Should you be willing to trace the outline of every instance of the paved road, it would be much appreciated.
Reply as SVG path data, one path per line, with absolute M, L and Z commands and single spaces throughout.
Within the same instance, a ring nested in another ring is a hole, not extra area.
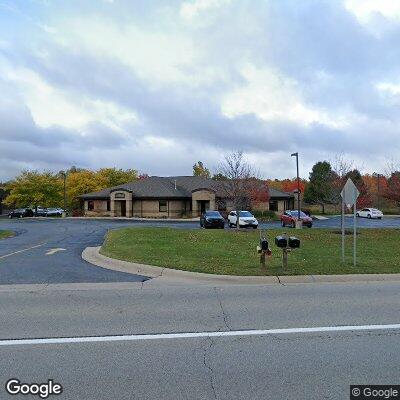
M 154 221 L 144 222 L 120 220 L 96 220 L 46 219 L 42 220 L 36 219 L 10 220 L 2 218 L 0 222 L 0 229 L 10 229 L 17 232 L 17 237 L 0 241 L 0 284 L 45 283 L 107 282 L 120 282 L 143 281 L 146 277 L 132 275 L 106 270 L 90 265 L 81 259 L 81 253 L 86 246 L 99 246 L 102 242 L 107 230 L 127 226 L 168 226 L 180 229 L 199 229 L 199 224 L 195 222 L 172 222 L 166 221 L 158 222 Z M 400 228 L 400 218 L 387 218 L 380 221 L 372 221 L 365 219 L 358 220 L 359 226 L 373 228 L 379 227 L 394 228 Z M 315 222 L 315 228 L 340 228 L 340 218 L 333 218 L 328 220 Z M 280 226 L 279 223 L 260 224 L 266 229 Z M 346 218 L 346 222 L 350 225 L 352 218 Z
M 9 239 L 0 240 L 0 284 L 45 283 L 96 282 L 142 281 L 145 277 L 116 272 L 96 267 L 82 260 L 81 255 L 84 248 L 88 246 L 96 246 L 102 243 L 104 236 L 108 229 L 129 224 L 122 224 L 117 222 L 76 220 L 77 221 L 55 219 L 46 221 L 25 219 L 25 220 L 2 220 L 0 222 L 0 229 L 10 229 L 17 232 L 17 236 Z
M 333 332 L 279 334 L 254 336 L 184 338 L 111 342 L 106 336 L 99 343 L 29 344 L 1 345 L 3 339 L 96 336 L 235 330 L 389 324 L 400 323 L 400 283 L 360 284 L 309 284 L 280 286 L 158 286 L 154 279 L 143 283 L 92 284 L 87 286 L 45 287 L 22 287 L 0 286 L 0 399 L 24 397 L 7 397 L 3 384 L 13 376 L 25 382 L 45 381 L 51 377 L 64 386 L 64 392 L 59 399 L 227 399 L 349 399 L 349 384 L 399 384 L 400 338 L 398 329 Z

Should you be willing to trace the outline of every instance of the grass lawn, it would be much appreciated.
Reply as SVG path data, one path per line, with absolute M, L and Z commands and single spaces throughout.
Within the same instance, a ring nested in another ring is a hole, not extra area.
M 272 241 L 276 235 L 284 233 L 284 229 L 268 230 L 268 237 L 273 254 L 268 265 L 267 272 L 261 270 L 256 248 L 259 242 L 259 231 L 213 230 L 188 230 L 169 228 L 124 228 L 109 232 L 101 250 L 104 255 L 122 260 L 191 271 L 218 274 L 245 275 L 273 275 L 282 274 L 281 252 Z M 400 229 L 361 229 L 358 236 L 358 267 L 352 268 L 352 236 L 346 236 L 346 247 L 347 257 L 346 264 L 341 264 L 341 236 L 339 230 L 323 229 L 304 229 L 300 231 L 288 229 L 287 233 L 300 237 L 302 247 L 289 254 L 289 269 L 287 273 L 292 275 L 311 274 L 387 273 L 400 273 L 400 259 L 399 255 Z
M 14 236 L 14 232 L 7 230 L 0 230 L 0 239 L 2 239 Z

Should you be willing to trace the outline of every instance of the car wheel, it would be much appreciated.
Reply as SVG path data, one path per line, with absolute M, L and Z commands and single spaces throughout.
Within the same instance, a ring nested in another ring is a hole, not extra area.
M 368 219 L 372 219 L 372 218 L 371 214 L 368 214 Z
M 253 229 L 257 229 L 257 226 L 253 226 Z
M 360 214 L 358 213 L 356 213 L 356 217 L 360 217 Z
M 297 227 L 296 226 L 295 222 L 293 221 L 292 220 L 291 227 L 293 228 Z
M 19 218 L 23 218 L 23 215 L 21 214 L 20 213 Z
M 11 219 L 12 219 L 12 215 L 9 215 L 8 218 Z

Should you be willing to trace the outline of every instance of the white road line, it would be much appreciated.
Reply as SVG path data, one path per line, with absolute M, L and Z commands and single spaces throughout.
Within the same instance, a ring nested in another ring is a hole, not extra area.
M 48 255 L 52 255 L 56 253 L 57 252 L 61 251 L 65 251 L 67 249 L 61 248 L 54 248 L 52 249 L 51 249 L 44 254 Z
M 21 253 L 29 250 L 43 246 L 46 243 L 42 243 L 42 244 L 37 245 L 27 248 L 20 250 L 4 255 L 0 256 L 0 260 L 1 259 L 12 256 L 13 255 Z
M 389 324 L 387 325 L 373 325 L 351 326 L 316 327 L 304 328 L 289 328 L 279 329 L 257 330 L 231 331 L 202 332 L 184 333 L 148 334 L 110 336 L 99 336 L 54 338 L 22 339 L 0 340 L 0 346 L 38 345 L 43 344 L 58 344 L 81 343 L 109 342 L 126 341 L 156 340 L 175 339 L 184 339 L 210 337 L 221 337 L 252 336 L 275 335 L 283 334 L 316 333 L 341 332 L 352 331 L 369 331 L 396 330 L 400 330 L 400 324 Z

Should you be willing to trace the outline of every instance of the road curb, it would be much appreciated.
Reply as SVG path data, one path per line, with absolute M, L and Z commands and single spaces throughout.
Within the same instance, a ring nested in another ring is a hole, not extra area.
M 359 274 L 337 275 L 298 275 L 276 276 L 246 276 L 218 275 L 185 271 L 124 261 L 110 258 L 100 254 L 101 246 L 97 247 L 86 247 L 82 253 L 82 258 L 86 261 L 94 265 L 111 270 L 149 277 L 164 281 L 173 282 L 216 284 L 255 284 L 259 285 L 268 284 L 281 284 L 279 285 L 302 283 L 356 283 L 381 282 L 400 281 L 400 274 Z

